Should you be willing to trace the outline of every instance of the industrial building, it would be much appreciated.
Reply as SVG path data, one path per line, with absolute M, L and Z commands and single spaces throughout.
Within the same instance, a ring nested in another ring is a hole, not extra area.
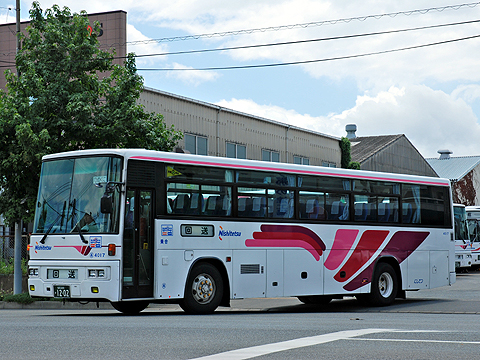
M 333 167 L 340 167 L 341 153 L 339 144 L 340 138 L 308 130 L 271 120 L 243 113 L 211 104 L 187 98 L 162 91 L 146 88 L 140 96 L 140 103 L 144 105 L 147 111 L 163 114 L 166 125 L 172 125 L 184 134 L 184 138 L 178 144 L 181 150 L 194 154 L 251 159 L 269 161 Z

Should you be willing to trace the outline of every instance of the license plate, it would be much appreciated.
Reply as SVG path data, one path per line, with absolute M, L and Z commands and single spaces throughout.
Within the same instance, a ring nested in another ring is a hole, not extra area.
M 54 286 L 54 297 L 63 298 L 70 298 L 70 287 L 68 286 Z

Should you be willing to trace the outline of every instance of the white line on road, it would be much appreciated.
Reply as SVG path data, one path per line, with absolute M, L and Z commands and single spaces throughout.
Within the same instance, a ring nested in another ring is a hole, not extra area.
M 197 358 L 191 360 L 239 360 L 248 359 L 273 353 L 297 348 L 311 346 L 334 341 L 352 338 L 369 334 L 394 331 L 393 329 L 363 329 L 359 330 L 352 330 L 342 331 L 315 336 L 296 339 L 280 342 L 268 344 L 245 348 L 233 350 L 221 353 L 209 355 L 204 357 Z
M 377 339 L 361 338 L 355 339 L 351 338 L 347 340 L 366 341 L 380 341 L 401 342 L 415 342 L 436 343 L 440 343 L 461 344 L 476 344 L 474 345 L 480 344 L 480 341 L 469 341 L 447 340 L 434 340 L 412 339 Z

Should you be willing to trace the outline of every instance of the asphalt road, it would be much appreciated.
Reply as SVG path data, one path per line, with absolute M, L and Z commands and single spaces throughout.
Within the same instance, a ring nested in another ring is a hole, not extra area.
M 153 305 L 137 316 L 126 316 L 108 308 L 93 309 L 0 309 L 0 359 L 133 359 L 251 359 L 406 359 L 480 359 L 480 273 L 458 274 L 457 282 L 452 286 L 406 294 L 407 300 L 399 300 L 392 306 L 381 308 L 362 307 L 352 298 L 333 301 L 330 305 L 319 307 L 303 304 L 292 298 L 234 300 L 231 308 L 220 308 L 214 315 L 200 316 L 185 315 L 176 305 Z

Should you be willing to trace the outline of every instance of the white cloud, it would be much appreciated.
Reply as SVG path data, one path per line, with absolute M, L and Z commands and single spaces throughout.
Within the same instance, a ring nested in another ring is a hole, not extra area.
M 128 53 L 133 52 L 138 55 L 153 54 L 157 54 L 164 53 L 168 51 L 168 46 L 164 44 L 161 44 L 153 42 L 149 42 L 150 38 L 146 36 L 138 30 L 132 24 L 127 24 L 127 40 L 129 43 L 134 42 L 134 43 L 128 45 Z M 156 56 L 154 57 L 141 57 L 137 58 L 136 62 L 139 67 L 144 66 L 155 66 L 159 64 L 163 63 L 167 60 L 167 56 L 162 56 L 158 57 Z
M 452 93 L 452 97 L 456 99 L 457 98 L 461 98 L 466 101 L 466 102 L 471 103 L 480 98 L 480 85 L 475 84 L 472 84 L 468 85 L 461 85 L 456 88 Z
M 254 101 L 233 99 L 229 101 L 225 100 L 216 103 L 221 106 L 324 133 L 340 137 L 346 135 L 344 126 L 353 122 L 358 127 L 357 136 L 363 136 L 405 134 L 424 157 L 436 157 L 439 149 L 447 148 L 453 151 L 455 156 L 480 155 L 480 149 L 477 145 L 477 140 L 480 136 L 480 126 L 477 122 L 477 118 L 468 104 L 463 100 L 440 91 L 436 91 L 424 86 L 416 85 L 404 88 L 392 87 L 387 91 L 382 91 L 374 96 L 364 95 L 358 97 L 355 106 L 339 114 L 333 114 L 326 117 L 313 117 L 307 114 L 300 114 L 293 110 L 283 109 L 277 106 L 256 104 Z
M 213 81 L 221 75 L 213 71 L 209 71 L 189 70 L 194 68 L 177 63 L 173 63 L 173 69 L 178 69 L 178 71 L 171 71 L 167 72 L 167 77 L 171 77 L 176 78 L 190 85 L 197 86 L 204 82 Z
M 180 0 L 176 1 L 124 0 L 98 2 L 93 0 L 64 0 L 61 6 L 68 6 L 74 11 L 85 9 L 88 13 L 121 9 L 127 11 L 129 23 L 140 23 L 159 28 L 173 29 L 185 34 L 199 34 L 314 22 L 377 14 L 393 13 L 408 10 L 451 5 L 449 1 L 427 0 L 420 4 L 415 0 L 407 0 L 400 2 L 385 2 L 374 0 L 333 2 L 325 0 L 257 0 L 232 1 L 212 0 Z M 462 80 L 480 81 L 480 72 L 476 71 L 480 49 L 480 42 L 474 39 L 426 48 L 351 59 L 303 65 L 304 70 L 311 76 L 317 78 L 326 77 L 339 80 L 346 77 L 355 78 L 361 89 L 377 92 L 394 84 L 400 86 L 421 83 L 426 80 L 445 82 Z M 268 62 L 289 62 L 347 56 L 401 48 L 474 35 L 478 35 L 479 23 L 434 29 L 305 44 L 252 49 L 228 52 L 231 60 L 251 63 Z M 480 15 L 480 6 L 474 7 L 461 7 L 456 10 L 432 11 L 422 15 L 417 14 L 390 16 L 345 22 L 341 21 L 334 25 L 311 26 L 289 30 L 260 32 L 231 37 L 216 37 L 206 40 L 209 44 L 217 46 L 240 45 L 318 38 L 356 34 L 478 19 Z M 51 7 L 54 1 L 42 1 L 42 8 Z

